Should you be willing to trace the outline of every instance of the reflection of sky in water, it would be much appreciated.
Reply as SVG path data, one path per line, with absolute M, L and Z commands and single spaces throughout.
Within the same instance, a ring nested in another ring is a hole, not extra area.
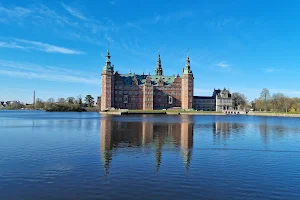
M 75 199 L 117 199 L 121 193 L 123 198 L 137 199 L 141 196 L 145 199 L 157 199 L 161 197 L 175 199 L 181 199 L 189 195 L 190 199 L 274 199 L 279 196 L 285 199 L 299 199 L 300 183 L 300 131 L 299 118 L 286 118 L 243 116 L 171 116 L 157 115 L 101 116 L 96 113 L 52 113 L 20 111 L 0 111 L 0 195 L 5 199 L 15 199 L 20 196 L 30 199 L 51 199 L 55 197 Z

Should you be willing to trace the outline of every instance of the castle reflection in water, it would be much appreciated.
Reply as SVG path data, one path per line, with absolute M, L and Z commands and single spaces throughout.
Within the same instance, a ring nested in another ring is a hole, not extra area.
M 155 150 L 156 170 L 158 173 L 160 165 L 162 161 L 163 147 L 165 145 L 173 145 L 174 149 L 180 151 L 182 156 L 184 165 L 188 169 L 191 160 L 191 156 L 193 144 L 193 140 L 194 124 L 187 119 L 183 118 L 183 120 L 178 123 L 164 124 L 166 123 L 138 122 L 127 122 L 115 121 L 110 118 L 101 118 L 100 137 L 100 145 L 101 157 L 106 173 L 109 169 L 110 163 L 113 158 L 112 151 L 121 148 L 139 147 L 144 148 L 150 147 Z
M 122 118 L 109 117 L 101 119 L 100 134 L 100 147 L 101 157 L 106 173 L 108 172 L 111 162 L 113 158 L 114 152 L 122 148 L 122 150 L 130 148 L 143 148 L 149 150 L 155 154 L 156 171 L 159 172 L 159 169 L 162 162 L 163 150 L 166 145 L 168 149 L 173 148 L 174 151 L 180 152 L 184 166 L 188 171 L 192 158 L 192 152 L 194 144 L 194 131 L 197 130 L 197 134 L 212 134 L 213 138 L 211 145 L 227 144 L 231 137 L 238 137 L 244 134 L 245 129 L 245 125 L 241 123 L 221 121 L 214 121 L 213 123 L 201 124 L 203 123 L 195 124 L 192 116 L 184 116 L 182 115 L 176 123 L 157 122 L 145 121 L 122 121 Z M 262 128 L 261 125 L 256 126 L 264 141 L 267 134 L 267 128 Z M 212 130 L 207 132 L 207 128 Z M 200 131 L 202 130 L 206 130 L 205 132 Z

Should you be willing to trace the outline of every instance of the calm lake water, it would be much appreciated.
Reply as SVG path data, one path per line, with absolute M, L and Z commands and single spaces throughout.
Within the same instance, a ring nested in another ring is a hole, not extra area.
M 0 111 L 0 199 L 44 199 L 173 199 L 258 199 L 277 199 L 300 200 L 300 119 L 292 118 L 241 116 L 175 116 L 153 115 L 105 116 L 95 113 L 49 113 L 37 111 Z

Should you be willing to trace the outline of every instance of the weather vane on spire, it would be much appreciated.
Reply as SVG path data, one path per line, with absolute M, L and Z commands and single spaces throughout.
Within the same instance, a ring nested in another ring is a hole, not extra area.
M 188 47 L 187 52 L 187 57 L 189 57 L 189 51 L 190 51 Z
M 107 50 L 109 53 L 109 48 L 110 42 L 108 40 L 108 46 Z

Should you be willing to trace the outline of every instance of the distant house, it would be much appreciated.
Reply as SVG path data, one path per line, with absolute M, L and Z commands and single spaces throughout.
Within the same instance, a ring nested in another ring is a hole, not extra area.
M 194 108 L 198 110 L 211 111 L 224 111 L 231 110 L 233 109 L 232 105 L 232 101 L 231 94 L 229 90 L 229 89 L 224 88 L 223 90 L 218 89 L 214 89 L 213 95 L 211 96 L 194 96 L 194 100 L 193 104 Z

